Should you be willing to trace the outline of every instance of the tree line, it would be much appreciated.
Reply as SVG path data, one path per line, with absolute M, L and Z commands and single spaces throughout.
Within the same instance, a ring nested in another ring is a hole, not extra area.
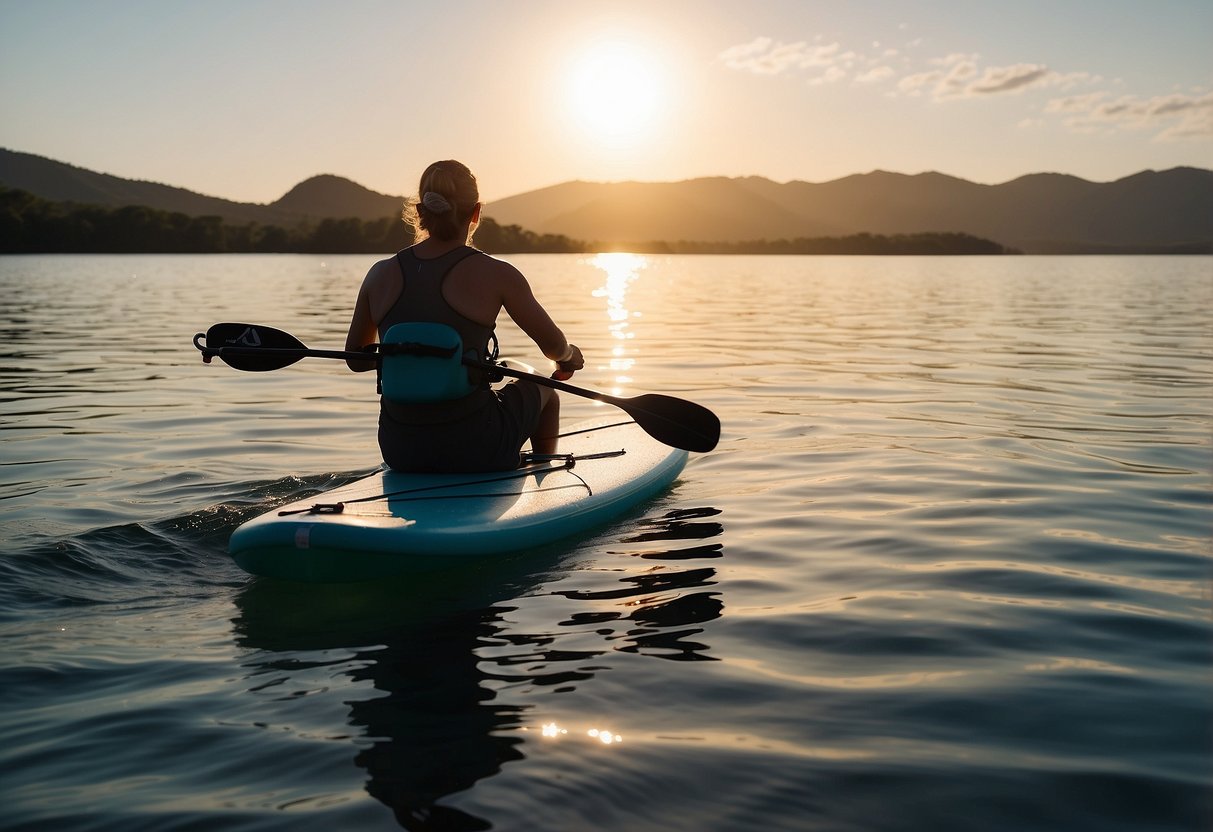
M 764 240 L 753 240 L 738 242 L 705 242 L 687 241 L 638 243 L 614 246 L 619 250 L 641 253 L 660 254 L 778 254 L 801 255 L 996 255 L 1021 253 L 995 242 L 963 233 L 951 232 L 925 232 L 921 233 L 886 235 L 865 233 L 844 236 Z
M 196 216 L 138 206 L 115 208 L 48 201 L 24 191 L 0 186 L 0 254 L 33 253 L 266 253 L 385 254 L 405 248 L 413 242 L 411 230 L 398 216 L 369 221 L 356 218 L 328 219 L 287 228 L 266 224 L 229 222 L 218 216 Z M 502 225 L 486 216 L 475 231 L 475 246 L 489 253 L 571 253 L 621 250 L 659 254 L 869 254 L 881 255 L 998 254 L 1017 253 L 994 242 L 960 233 L 928 233 L 897 235 L 858 234 L 849 236 L 746 241 L 735 243 L 682 241 L 672 242 L 610 243 L 577 241 L 564 235 L 538 234 L 515 225 Z
M 287 228 L 266 224 L 229 222 L 218 216 L 195 216 L 138 206 L 114 208 L 44 200 L 24 191 L 0 187 L 0 253 L 276 253 L 371 254 L 395 252 L 412 244 L 412 231 L 399 216 L 367 221 L 356 218 L 328 219 Z M 585 245 L 562 235 L 538 234 L 515 225 L 503 225 L 485 217 L 474 234 L 477 247 L 492 253 L 585 252 Z

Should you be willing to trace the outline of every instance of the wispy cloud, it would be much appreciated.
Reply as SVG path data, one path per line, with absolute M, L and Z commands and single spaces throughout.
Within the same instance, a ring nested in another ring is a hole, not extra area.
M 815 77 L 811 77 L 807 82 L 811 85 L 819 85 L 835 83 L 847 78 L 847 71 L 834 64 L 825 68 L 823 72 Z
M 1099 102 L 1108 97 L 1108 93 L 1104 90 L 1095 92 L 1055 99 L 1048 102 L 1044 108 L 1044 112 L 1057 114 L 1076 113 L 1086 113 L 1093 109 Z
M 805 40 L 787 43 L 764 36 L 722 50 L 717 57 L 728 68 L 760 75 L 773 75 L 802 71 L 810 84 L 832 83 L 851 77 L 855 84 L 871 85 L 894 81 L 894 93 L 916 96 L 928 95 L 935 100 L 987 96 L 1020 92 L 1033 87 L 1075 82 L 1075 76 L 1062 76 L 1042 64 L 1023 63 L 1000 67 L 981 67 L 978 54 L 956 53 L 927 61 L 925 66 L 915 70 L 900 49 L 883 47 L 877 42 L 872 43 L 872 54 L 844 48 L 839 42 L 811 43 Z M 900 58 L 901 69 L 894 67 L 894 58 Z
M 845 50 L 839 42 L 830 43 L 801 41 L 786 43 L 764 36 L 724 49 L 717 57 L 727 68 L 759 75 L 776 75 L 791 72 L 803 73 L 807 84 L 814 86 L 839 82 L 849 77 L 856 68 L 870 69 L 875 62 L 851 50 Z
M 812 45 L 804 41 L 784 44 L 767 37 L 757 37 L 750 42 L 730 47 L 719 54 L 719 59 L 731 69 L 766 75 L 779 74 L 790 70 L 833 66 L 841 48 L 840 44 Z
M 886 80 L 896 75 L 897 71 L 893 67 L 883 64 L 873 67 L 859 74 L 855 78 L 856 82 L 862 84 L 875 84 Z
M 1072 129 L 1081 131 L 1118 130 L 1122 129 L 1159 130 L 1154 139 L 1161 141 L 1170 141 L 1213 138 L 1213 91 L 1202 91 L 1190 94 L 1174 93 L 1147 98 L 1131 95 L 1124 95 L 1113 99 L 1106 93 L 1100 92 L 1050 100 L 1045 108 L 1045 112 L 1065 116 L 1065 124 Z
M 1081 132 L 1130 129 L 1156 130 L 1157 141 L 1213 138 L 1213 93 L 1205 90 L 1148 97 L 1113 94 L 1099 87 L 1106 83 L 1102 76 L 1084 71 L 1058 71 L 1043 63 L 1027 61 L 987 66 L 979 54 L 959 52 L 927 59 L 911 57 L 922 42 L 910 42 L 900 49 L 872 41 L 870 51 L 852 50 L 840 43 L 803 40 L 787 43 L 764 36 L 722 50 L 717 59 L 730 69 L 761 75 L 800 73 L 809 87 L 850 80 L 853 85 L 884 90 L 888 96 L 918 98 L 937 103 L 990 99 L 1044 90 L 1076 92 L 1071 95 L 1054 98 L 1043 104 L 1035 116 L 1019 120 L 1020 126 L 1038 127 L 1058 118 L 1066 129 Z
M 1036 64 L 1018 64 L 1007 67 L 991 67 L 986 69 L 981 79 L 970 86 L 968 91 L 975 95 L 985 95 L 1021 91 L 1038 84 L 1044 83 L 1057 74 L 1051 72 L 1047 66 Z
M 901 93 L 918 96 L 928 94 L 936 101 L 963 98 L 978 98 L 1004 94 L 1017 94 L 1033 88 L 1049 86 L 1070 86 L 1085 80 L 1093 80 L 1093 76 L 1083 73 L 1062 74 L 1054 71 L 1044 64 L 1022 63 L 1005 66 L 979 66 L 979 55 L 954 54 L 930 61 L 937 68 L 904 76 L 897 82 L 897 88 Z

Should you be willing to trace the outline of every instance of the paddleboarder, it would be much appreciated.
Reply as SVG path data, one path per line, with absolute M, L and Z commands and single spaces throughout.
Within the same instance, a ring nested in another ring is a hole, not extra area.
M 480 220 L 482 207 L 475 175 L 461 162 L 449 160 L 432 163 L 421 176 L 417 196 L 407 202 L 403 218 L 414 227 L 415 245 L 372 265 L 360 287 L 346 341 L 346 350 L 355 351 L 378 341 L 395 323 L 428 322 L 448 325 L 459 334 L 464 348 L 487 360 L 494 357 L 496 319 L 503 309 L 558 368 L 556 378 L 567 378 L 585 366 L 580 348 L 570 343 L 534 295 L 526 278 L 516 267 L 471 247 L 471 237 Z M 392 469 L 414 472 L 453 472 L 507 470 L 518 467 L 521 447 L 529 438 L 536 454 L 554 454 L 559 430 L 559 400 L 555 391 L 526 380 L 514 380 L 494 391 L 482 372 L 460 369 L 471 374 L 472 393 L 445 401 L 409 404 L 381 397 L 378 437 L 384 460 Z M 376 369 L 375 360 L 347 360 L 356 373 Z

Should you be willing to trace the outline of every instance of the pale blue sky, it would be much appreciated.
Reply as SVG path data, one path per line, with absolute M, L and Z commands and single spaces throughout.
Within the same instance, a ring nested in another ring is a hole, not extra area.
M 268 203 L 308 176 L 324 172 L 346 176 L 383 193 L 409 193 L 424 165 L 437 158 L 458 157 L 472 165 L 489 200 L 572 179 L 670 181 L 713 174 L 822 181 L 877 168 L 910 173 L 933 170 L 991 184 L 1036 171 L 1057 171 L 1103 182 L 1149 168 L 1213 165 L 1213 2 L 1095 0 L 937 3 L 797 0 L 618 0 L 590 5 L 559 0 L 446 0 L 438 4 L 377 0 L 208 0 L 199 3 L 174 0 L 0 0 L 0 145 L 131 178 L 164 182 L 231 199 Z

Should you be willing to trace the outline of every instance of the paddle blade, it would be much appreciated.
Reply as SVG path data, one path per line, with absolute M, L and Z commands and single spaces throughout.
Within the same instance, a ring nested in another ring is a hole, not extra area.
M 609 400 L 629 413 L 646 433 L 664 444 L 692 452 L 705 453 L 714 449 L 719 441 L 721 427 L 719 419 L 711 410 L 692 402 L 660 394 L 645 394 L 634 398 L 622 399 L 610 398 Z
M 692 402 L 661 394 L 646 394 L 632 398 L 617 397 L 578 387 L 557 379 L 517 369 L 507 365 L 464 359 L 466 365 L 479 367 L 509 377 L 530 380 L 537 384 L 572 394 L 604 402 L 620 408 L 630 415 L 641 428 L 652 437 L 669 446 L 694 452 L 705 453 L 715 449 L 720 433 L 720 420 L 711 410 Z
M 206 347 L 202 352 L 218 357 L 227 364 L 237 369 L 248 371 L 268 371 L 283 368 L 295 363 L 304 357 L 305 345 L 293 336 L 283 331 L 259 325 L 239 323 L 218 323 L 211 326 L 206 333 Z

